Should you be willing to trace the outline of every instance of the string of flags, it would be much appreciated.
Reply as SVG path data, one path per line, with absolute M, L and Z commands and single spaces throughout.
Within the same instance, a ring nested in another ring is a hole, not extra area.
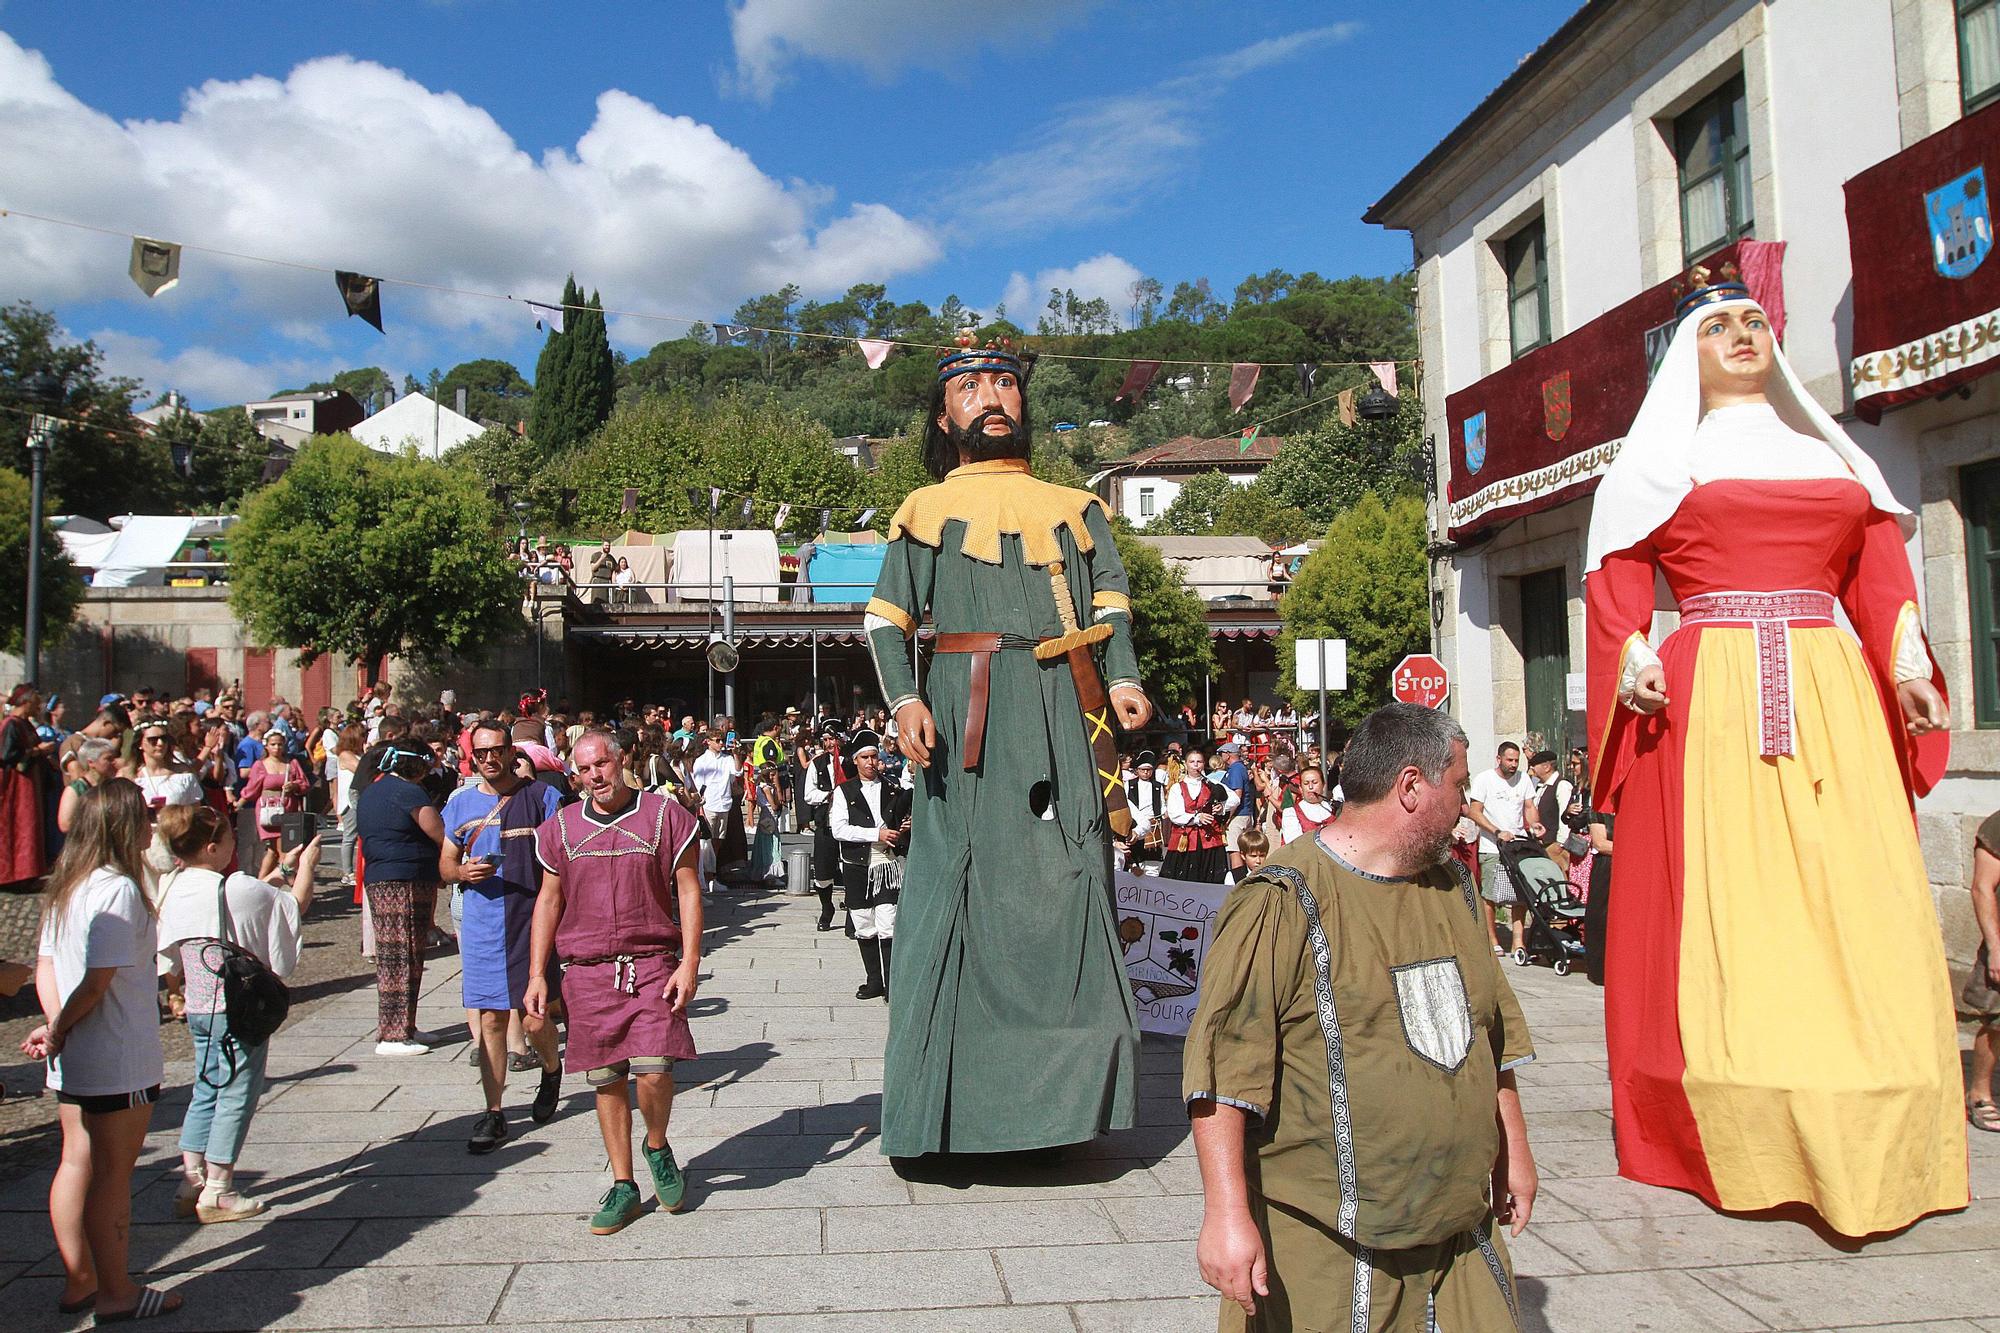
M 178 286 L 184 251 L 208 254 L 254 263 L 333 274 L 347 314 L 385 332 L 382 292 L 387 285 L 479 299 L 507 301 L 523 307 L 539 329 L 564 333 L 566 307 L 561 303 L 347 270 L 202 245 L 135 235 L 105 226 L 1 207 L 0 219 L 18 218 L 126 239 L 130 242 L 129 275 L 149 299 Z M 689 326 L 708 324 L 718 345 L 734 344 L 753 334 L 854 344 L 870 369 L 879 369 L 894 350 L 949 351 L 951 346 L 905 339 L 850 336 L 713 321 L 657 312 L 606 308 L 604 315 Z M 1049 360 L 1129 364 L 1116 399 L 1138 401 L 1164 366 L 1211 367 L 1230 364 L 1232 409 L 1240 412 L 1254 391 L 1261 369 L 1287 363 L 1225 362 L 1163 358 L 1152 359 L 1047 351 L 1039 354 Z M 1369 366 L 1393 395 L 1397 369 L 1399 362 L 1296 362 L 1291 363 L 1301 396 L 1311 399 L 1321 368 Z
M 812 510 L 815 506 L 784 502 L 774 502 L 748 493 L 732 491 L 725 488 L 696 486 L 686 489 L 690 504 L 697 512 L 707 512 L 712 522 L 728 514 L 731 518 L 746 524 L 753 522 L 756 505 L 775 503 L 776 507 L 770 526 L 773 531 L 783 531 L 795 509 Z M 818 506 L 818 532 L 825 533 L 832 530 L 833 516 L 857 512 L 854 506 Z M 857 531 L 868 528 L 880 512 L 879 506 L 859 507 L 858 514 L 850 530 Z M 628 513 L 636 511 L 638 500 L 638 488 L 626 488 L 624 510 Z

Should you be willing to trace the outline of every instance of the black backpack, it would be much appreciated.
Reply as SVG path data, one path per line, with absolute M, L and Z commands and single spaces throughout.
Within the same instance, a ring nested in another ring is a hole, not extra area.
M 233 1079 L 236 1065 L 235 1048 L 263 1046 L 278 1029 L 288 1015 L 290 1000 L 288 987 L 265 962 L 226 939 L 233 927 L 226 906 L 226 877 L 218 890 L 218 921 L 223 937 L 203 943 L 201 961 L 219 981 L 219 990 L 229 1030 L 223 1049 L 230 1062 L 230 1073 L 224 1084 Z M 207 1082 L 206 1069 L 200 1075 Z

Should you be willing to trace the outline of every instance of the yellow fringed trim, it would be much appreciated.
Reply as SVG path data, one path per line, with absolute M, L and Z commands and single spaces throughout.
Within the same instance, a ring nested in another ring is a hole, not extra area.
M 1093 593 L 1092 602 L 1093 609 L 1122 611 L 1129 616 L 1131 608 L 1130 597 L 1124 594 L 1108 590 L 1100 590 Z
M 915 632 L 916 621 L 909 613 L 892 603 L 878 597 L 871 597 L 865 609 L 865 613 L 879 616 L 897 627 L 907 636 Z
M 1073 648 L 1094 645 L 1111 637 L 1113 630 L 1110 625 L 1098 625 L 1070 632 L 1042 642 L 1035 647 L 1034 654 L 1037 659 L 1046 661 L 1066 655 Z
M 944 524 L 955 518 L 967 526 L 960 551 L 970 558 L 993 565 L 1001 563 L 1001 535 L 1018 535 L 1028 563 L 1043 568 L 1063 558 L 1057 534 L 1068 527 L 1078 552 L 1090 553 L 1094 545 L 1084 521 L 1092 506 L 1103 509 L 1103 501 L 1094 494 L 1045 482 L 1032 475 L 1025 460 L 1005 459 L 968 464 L 953 470 L 942 482 L 913 491 L 896 511 L 887 531 L 891 540 L 906 536 L 934 548 L 941 546 Z

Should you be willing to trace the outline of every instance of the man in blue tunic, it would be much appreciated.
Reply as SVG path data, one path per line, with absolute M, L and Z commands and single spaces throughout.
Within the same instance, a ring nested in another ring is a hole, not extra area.
M 897 958 L 886 1059 L 882 1151 L 892 1157 L 1031 1150 L 1076 1143 L 1133 1123 L 1137 1029 L 1113 908 L 1109 836 L 1130 831 L 1111 722 L 1135 729 L 1149 717 L 1132 644 L 1128 587 L 1103 503 L 1091 493 L 1052 485 L 1031 476 L 1024 384 L 1029 364 L 1010 347 L 959 346 L 940 359 L 926 436 L 926 466 L 940 482 L 912 493 L 892 519 L 884 568 L 864 621 L 901 750 L 918 767 L 909 854 L 896 922 Z M 921 693 L 914 678 L 909 642 L 928 611 L 938 632 Z

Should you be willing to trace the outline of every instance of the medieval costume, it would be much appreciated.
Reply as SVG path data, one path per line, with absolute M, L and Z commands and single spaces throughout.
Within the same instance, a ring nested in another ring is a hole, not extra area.
M 1150 759 L 1143 759 L 1133 777 L 1125 781 L 1126 796 L 1133 823 L 1130 844 L 1132 862 L 1158 862 L 1164 849 L 1166 826 L 1165 810 L 1167 783 L 1156 777 L 1154 766 Z
M 570 1073 L 600 1071 L 630 1060 L 689 1059 L 696 1055 L 687 1019 L 664 998 L 666 982 L 681 960 L 682 942 L 674 868 L 697 835 L 695 819 L 680 803 L 658 793 L 633 790 L 631 803 L 615 817 L 601 812 L 590 797 L 562 808 L 537 829 L 537 855 L 544 868 L 562 879 L 563 911 L 555 933 L 555 952 L 562 961 L 562 989 L 567 1014 L 565 1067 Z
M 910 816 L 912 800 L 909 780 L 915 771 L 906 765 L 903 782 L 889 778 L 878 769 L 873 781 L 855 777 L 835 790 L 830 819 L 832 834 L 839 844 L 845 909 L 864 964 L 864 984 L 856 991 L 856 999 L 885 998 L 889 993 L 897 904 L 903 879 L 903 846 L 883 844 L 879 830 L 899 828 Z M 861 732 L 855 737 L 854 758 L 879 750 L 873 733 Z
M 521 1008 L 529 975 L 530 925 L 540 879 L 536 858 L 536 830 L 560 808 L 560 798 L 552 788 L 533 780 L 502 797 L 477 780 L 461 786 L 445 803 L 442 816 L 447 836 L 457 843 L 464 859 L 488 858 L 497 868 L 492 878 L 459 884 L 460 919 L 458 936 L 464 1008 L 483 1010 L 511 1010 Z
M 1170 824 L 1161 874 L 1164 878 L 1220 885 L 1227 880 L 1229 868 L 1225 846 L 1225 824 L 1236 803 L 1235 794 L 1226 787 L 1190 773 L 1167 789 L 1166 816 Z M 1212 822 L 1204 826 L 1196 822 L 1201 816 L 1208 816 Z
M 804 800 L 812 822 L 813 840 L 811 871 L 813 885 L 822 906 L 816 929 L 823 932 L 831 929 L 834 913 L 833 890 L 839 876 L 838 844 L 832 834 L 830 820 L 832 797 L 837 788 L 852 777 L 852 767 L 844 762 L 839 752 L 841 733 L 838 727 L 827 724 L 822 731 L 822 751 L 808 766 L 804 789 Z
M 1303 838 L 1310 838 L 1322 825 L 1332 822 L 1336 812 L 1331 804 L 1306 799 L 1288 790 L 1284 798 L 1280 816 L 1280 834 L 1282 844 L 1288 845 Z
M 1662 367 L 1596 499 L 1588 545 L 1589 703 L 1596 808 L 1616 815 L 1619 846 L 1606 940 L 1606 1023 L 1621 1174 L 1693 1192 L 1719 1208 L 1750 1211 L 1803 1201 L 1845 1235 L 1887 1231 L 1969 1200 L 1960 1077 L 1944 954 L 1910 805 L 1942 768 L 1944 734 L 1907 739 L 1896 684 L 1934 678 L 1899 520 L 1907 517 L 1872 462 L 1806 393 L 1775 344 L 1766 402 L 1702 411 L 1697 344 L 1703 319 L 1755 306 L 1739 283 L 1692 292 Z M 1656 652 L 1648 642 L 1658 574 L 1679 606 L 1680 624 Z M 1639 672 L 1656 664 L 1664 669 L 1666 707 L 1648 716 L 1632 706 Z
M 1470 878 L 1448 861 L 1407 880 L 1388 879 L 1350 866 L 1314 836 L 1286 846 L 1227 896 L 1213 924 L 1198 1004 L 1184 1051 L 1183 1098 L 1231 1105 L 1246 1112 L 1245 1163 L 1252 1216 L 1264 1238 L 1272 1289 L 1250 1321 L 1232 1300 L 1221 1303 L 1221 1329 L 1510 1329 L 1516 1327 L 1516 1297 L 1505 1243 L 1492 1221 L 1487 1194 L 1500 1148 L 1496 1111 L 1499 1074 L 1535 1058 L 1523 1014 L 1489 947 Z
M 13 884 L 40 878 L 49 866 L 45 833 L 46 790 L 54 785 L 55 774 L 49 760 L 37 750 L 40 742 L 35 724 L 27 714 L 39 700 L 31 686 L 22 685 L 12 691 L 9 711 L 0 722 L 0 884 Z
M 1026 1150 L 1075 1143 L 1134 1122 L 1138 1036 L 1113 906 L 1107 800 L 1125 823 L 1104 684 L 1090 650 L 1101 642 L 1109 683 L 1138 686 L 1127 582 L 1104 505 L 1095 495 L 1038 481 L 1024 457 L 997 457 L 964 464 L 908 497 L 892 519 L 883 570 L 866 614 L 872 652 L 891 712 L 926 698 L 937 729 L 928 767 L 917 774 L 910 852 L 896 926 L 899 958 L 886 1056 L 882 1149 L 889 1156 Z M 947 355 L 939 378 L 1023 366 L 1010 352 Z M 936 651 L 918 695 L 910 642 L 927 610 L 935 621 Z

